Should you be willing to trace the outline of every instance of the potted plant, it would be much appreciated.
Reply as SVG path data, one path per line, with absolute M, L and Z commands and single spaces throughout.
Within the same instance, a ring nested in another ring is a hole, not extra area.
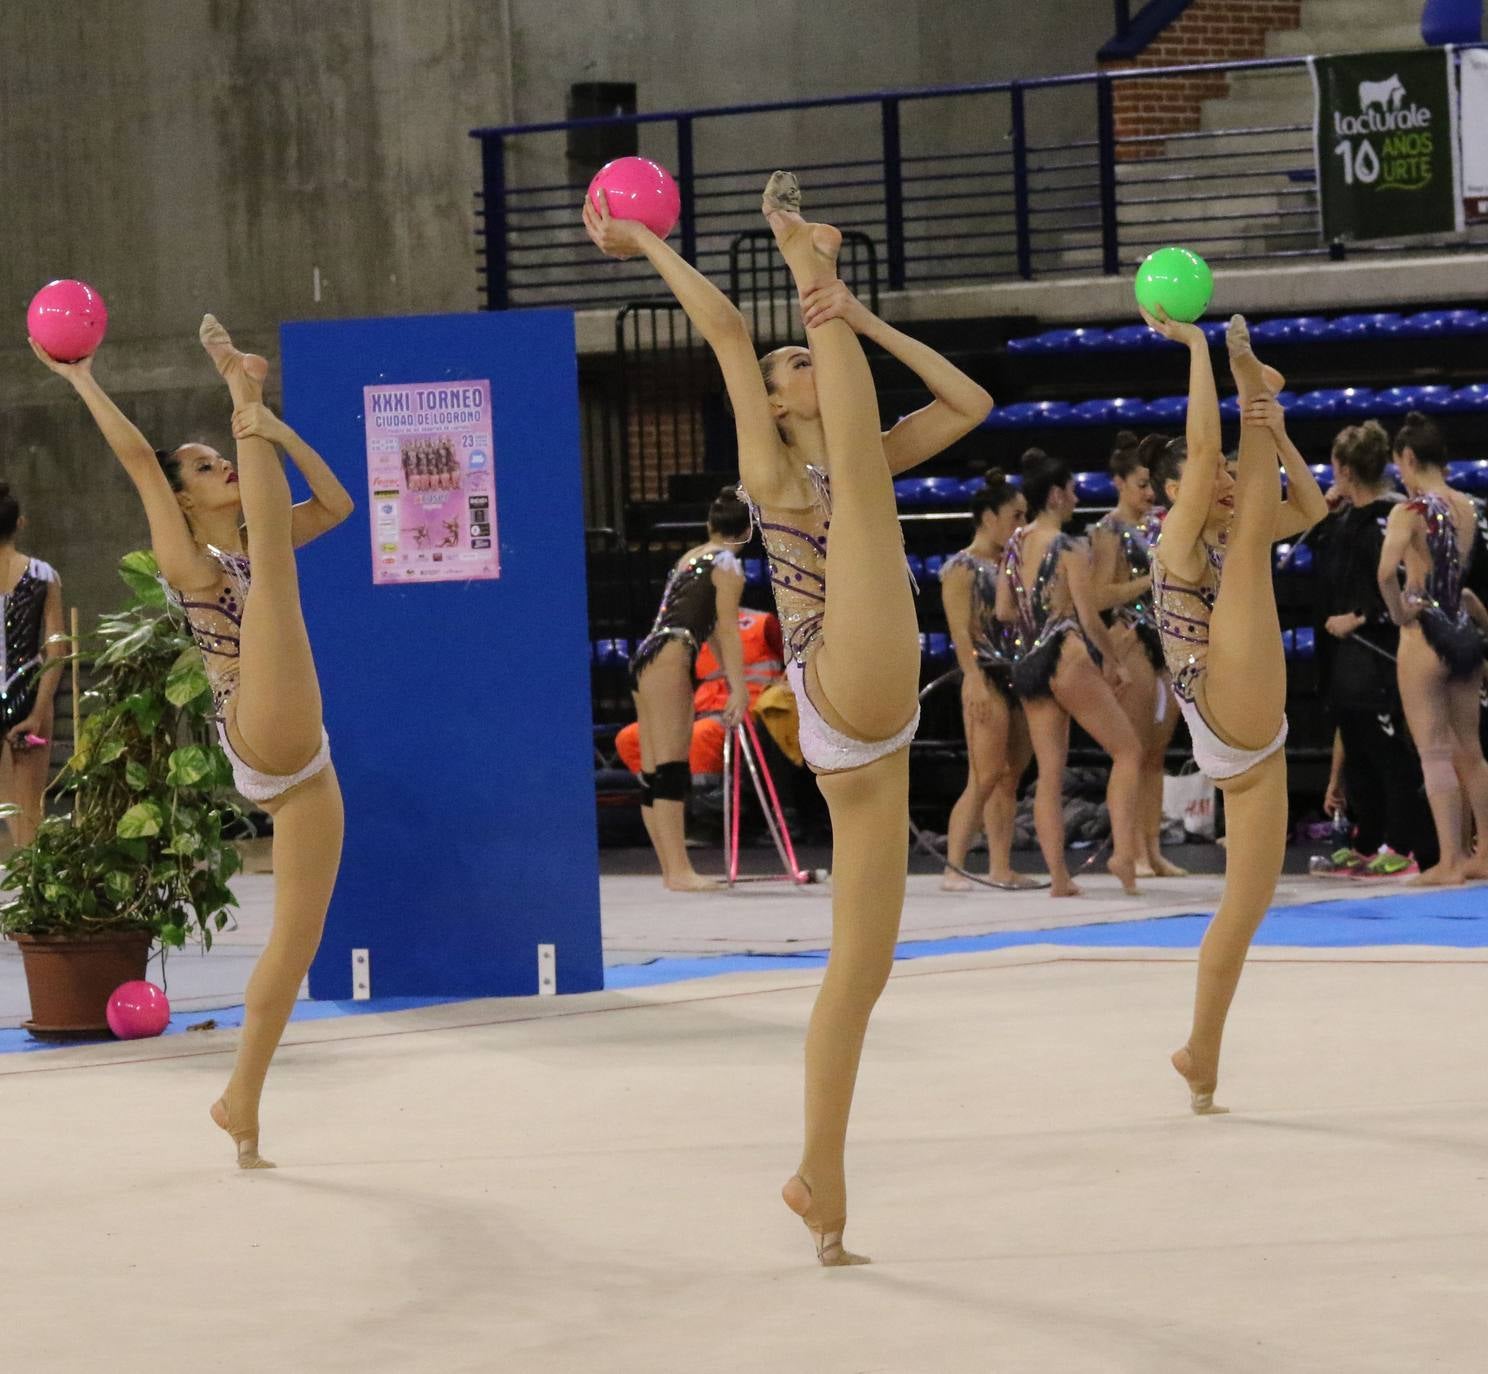
M 152 944 L 174 950 L 194 938 L 210 949 L 213 934 L 226 926 L 236 902 L 227 882 L 240 866 L 239 854 L 225 833 L 242 815 L 230 796 L 231 770 L 211 726 L 212 695 L 199 652 L 167 603 L 152 555 L 135 551 L 121 561 L 119 572 L 132 595 L 124 610 L 99 617 L 91 689 L 82 698 L 86 714 L 72 753 L 52 790 L 70 800 L 70 811 L 44 819 L 32 844 L 13 855 L 1 887 L 0 930 L 22 950 L 33 1017 L 25 1026 L 36 1036 L 61 1037 L 105 1032 L 107 998 L 120 983 L 143 977 Z

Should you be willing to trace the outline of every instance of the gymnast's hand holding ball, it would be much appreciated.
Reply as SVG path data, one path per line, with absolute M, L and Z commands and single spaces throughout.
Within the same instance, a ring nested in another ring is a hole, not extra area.
M 1153 314 L 1143 307 L 1140 312 L 1144 320 L 1155 332 L 1172 341 L 1191 347 L 1198 345 L 1207 346 L 1207 340 L 1202 329 L 1196 324 L 1172 320 L 1159 305 Z
M 94 355 L 90 354 L 72 362 L 62 362 L 54 358 L 33 338 L 27 338 L 32 351 L 41 363 L 54 373 L 72 382 L 85 377 L 91 373 L 92 360 Z
M 613 216 L 609 210 L 608 199 L 603 189 L 596 189 L 591 197 L 586 195 L 583 204 L 583 222 L 589 237 L 606 256 L 622 260 L 645 255 L 648 240 L 656 239 L 652 231 L 638 221 Z

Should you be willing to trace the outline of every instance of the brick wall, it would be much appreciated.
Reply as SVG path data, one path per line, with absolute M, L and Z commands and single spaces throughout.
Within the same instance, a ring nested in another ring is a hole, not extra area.
M 1107 70 L 1173 66 L 1264 57 L 1267 32 L 1296 28 L 1300 21 L 1301 0 L 1197 0 L 1136 59 L 1103 64 Z M 1174 134 L 1199 130 L 1201 102 L 1228 94 L 1228 80 L 1222 73 L 1146 81 L 1128 80 L 1114 84 L 1116 132 L 1118 140 Z M 1118 148 L 1118 156 L 1128 159 L 1162 154 L 1162 143 L 1128 144 Z

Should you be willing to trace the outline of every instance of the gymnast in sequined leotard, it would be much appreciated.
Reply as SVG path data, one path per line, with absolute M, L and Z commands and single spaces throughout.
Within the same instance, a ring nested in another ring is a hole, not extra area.
M 1179 877 L 1186 872 L 1161 855 L 1163 781 L 1165 757 L 1179 718 L 1179 708 L 1171 690 L 1155 615 L 1151 589 L 1151 548 L 1161 524 L 1154 514 L 1148 451 L 1144 451 L 1135 435 L 1123 432 L 1111 457 L 1110 468 L 1118 498 L 1117 506 L 1093 525 L 1090 538 L 1092 560 L 1091 597 L 1109 627 L 1113 643 L 1131 682 L 1118 698 L 1144 748 L 1139 789 L 1139 877 Z
M 199 339 L 232 394 L 237 467 L 207 445 L 192 443 L 156 452 L 92 377 L 92 360 L 58 364 L 33 343 L 37 358 L 72 384 L 136 488 L 149 521 L 152 550 L 172 601 L 183 613 L 200 650 L 216 704 L 217 730 L 240 790 L 274 816 L 275 910 L 270 936 L 246 988 L 244 1020 L 231 1078 L 210 1111 L 212 1120 L 234 1140 L 239 1168 L 271 1167 L 258 1151 L 259 1109 L 266 1074 L 320 939 L 339 862 L 343 825 L 341 797 L 323 728 L 319 685 L 301 611 L 294 549 L 339 524 L 352 511 L 352 499 L 317 453 L 261 403 L 266 360 L 237 351 L 221 324 L 207 315 Z M 312 498 L 295 506 L 276 445 L 293 461 L 309 484 Z
M 1007 543 L 1026 519 L 1026 502 L 1019 490 L 996 468 L 987 474 L 983 489 L 972 498 L 971 513 L 976 528 L 971 545 L 947 558 L 940 572 L 943 606 L 961 676 L 961 701 L 968 762 L 967 784 L 949 815 L 946 865 L 941 887 L 953 891 L 970 890 L 972 883 L 964 872 L 969 848 L 979 828 L 986 827 L 990 881 L 1010 889 L 1036 886 L 1035 881 L 1018 874 L 1011 868 L 1011 849 L 1018 783 L 1031 758 L 1032 747 L 1021 703 L 1011 687 L 1014 630 L 996 617 L 996 591 Z
M 661 867 L 664 884 L 673 891 L 706 891 L 718 885 L 695 871 L 685 843 L 685 803 L 691 784 L 689 758 L 694 702 L 693 666 L 701 646 L 711 638 L 729 684 L 729 699 L 724 714 L 726 728 L 736 725 L 749 705 L 737 616 L 744 579 L 737 555 L 750 538 L 750 515 L 731 487 L 723 489 L 708 512 L 708 542 L 689 551 L 670 570 L 653 628 L 638 646 L 630 664 L 630 680 L 637 711 L 641 752 L 642 816 Z
M 642 225 L 610 217 L 602 193 L 584 206 L 585 227 L 600 250 L 618 257 L 644 256 L 657 271 L 719 360 L 736 422 L 742 486 L 753 500 L 767 551 L 801 724 L 801 746 L 830 808 L 833 831 L 833 930 L 831 951 L 806 1041 L 805 1143 L 799 1167 L 781 1194 L 814 1235 L 821 1264 L 858 1263 L 841 1242 L 848 1209 L 843 1144 L 866 1024 L 891 968 L 904 893 L 908 842 L 908 750 L 917 712 L 920 659 L 915 607 L 904 558 L 891 477 L 938 453 L 983 421 L 992 403 L 987 393 L 936 352 L 882 322 L 852 297 L 835 275 L 840 232 L 802 220 L 796 178 L 782 173 L 770 178 L 762 207 L 800 294 L 809 347 L 783 347 L 757 361 L 741 313 L 719 290 Z M 933 393 L 933 401 L 882 434 L 874 385 L 859 333 L 908 366 Z
M 54 699 L 60 677 L 55 665 L 67 654 L 60 582 L 52 566 L 17 550 L 14 542 L 23 523 L 19 503 L 7 483 L 0 482 L 0 590 L 0 614 L 0 800 L 21 808 L 6 820 L 17 847 L 31 844 L 42 819 L 54 724 Z M 49 660 L 55 666 L 43 672 Z
M 1023 488 L 1032 522 L 1010 538 L 998 591 L 1000 617 L 1014 626 L 1017 640 L 1012 685 L 1023 702 L 1039 770 L 1034 809 L 1036 835 L 1051 878 L 1051 897 L 1062 898 L 1082 895 L 1069 873 L 1065 853 L 1063 789 L 1071 716 L 1113 759 L 1107 793 L 1113 850 L 1107 866 L 1129 896 L 1134 894 L 1138 854 L 1137 798 L 1142 746 L 1115 695 L 1127 685 L 1127 673 L 1090 598 L 1089 552 L 1085 544 L 1064 532 L 1076 506 L 1075 484 L 1067 464 L 1036 449 L 1023 456 Z
M 1479 600 L 1461 584 L 1473 543 L 1476 513 L 1472 501 L 1446 484 L 1446 447 L 1436 423 L 1413 411 L 1395 436 L 1393 450 L 1409 499 L 1390 512 L 1381 555 L 1378 584 L 1393 619 L 1401 628 L 1396 675 L 1406 719 L 1421 759 L 1423 778 L 1440 848 L 1440 861 L 1412 881 L 1424 885 L 1444 885 L 1488 876 L 1488 776 L 1479 736 L 1479 697 L 1483 674 L 1483 647 L 1479 629 L 1488 619 Z M 1471 853 L 1464 852 L 1462 798 L 1466 795 L 1477 837 Z M 1398 576 L 1403 564 L 1405 575 L 1403 591 Z
M 1254 356 L 1244 318 L 1232 317 L 1227 339 L 1232 371 L 1240 390 L 1242 425 L 1235 476 L 1223 460 L 1218 400 L 1207 337 L 1198 326 L 1148 317 L 1150 326 L 1189 349 L 1190 382 L 1186 441 L 1153 441 L 1149 465 L 1154 491 L 1169 508 L 1152 558 L 1154 597 L 1166 660 L 1193 742 L 1194 759 L 1224 792 L 1227 835 L 1225 893 L 1200 947 L 1193 1018 L 1188 1041 L 1170 1060 L 1188 1084 L 1194 1113 L 1222 1111 L 1213 1104 L 1224 1026 L 1251 941 L 1274 892 L 1285 851 L 1287 813 L 1285 743 L 1286 672 L 1271 569 L 1272 543 L 1303 533 L 1328 511 L 1316 481 L 1286 431 L 1284 411 L 1275 399 L 1284 382 Z M 1288 499 L 1282 501 L 1279 462 L 1288 477 Z

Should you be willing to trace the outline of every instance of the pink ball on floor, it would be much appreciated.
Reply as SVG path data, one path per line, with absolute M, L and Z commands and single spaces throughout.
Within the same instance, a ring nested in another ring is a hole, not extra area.
M 74 362 L 91 355 L 103 341 L 108 321 L 108 311 L 101 295 L 85 282 L 69 279 L 53 280 L 38 291 L 31 301 L 27 314 L 27 332 L 51 358 L 60 362 Z
M 681 200 L 676 182 L 667 170 L 651 160 L 636 156 L 627 156 L 608 162 L 596 173 L 588 188 L 589 200 L 598 208 L 595 191 L 604 190 L 609 211 L 614 218 L 639 221 L 663 240 L 670 234 L 680 214 Z
M 111 1031 L 119 1039 L 145 1038 L 158 1036 L 164 1032 L 170 1019 L 170 1004 L 164 991 L 153 983 L 141 979 L 121 984 L 110 997 L 107 1007 L 107 1020 Z

